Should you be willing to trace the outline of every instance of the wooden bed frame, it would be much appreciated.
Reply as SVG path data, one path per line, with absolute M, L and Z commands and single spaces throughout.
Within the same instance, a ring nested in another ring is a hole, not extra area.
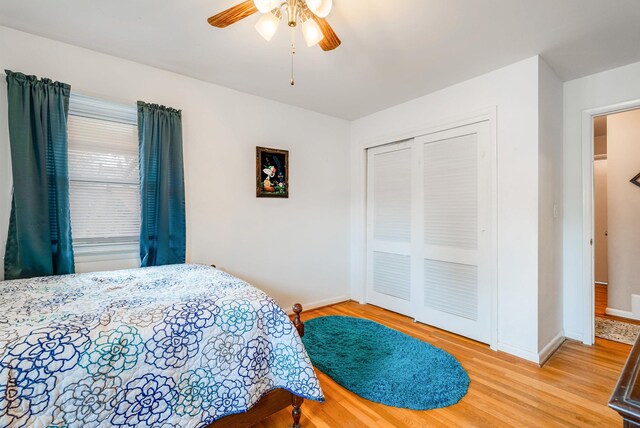
M 250 409 L 246 412 L 227 416 L 217 420 L 205 428 L 235 428 L 248 427 L 257 423 L 271 415 L 280 411 L 292 405 L 293 428 L 300 428 L 301 409 L 304 399 L 283 389 L 275 389 L 267 394 Z M 301 319 L 300 315 L 303 309 L 299 303 L 293 306 L 294 317 L 293 322 L 301 338 L 304 336 L 304 324 Z

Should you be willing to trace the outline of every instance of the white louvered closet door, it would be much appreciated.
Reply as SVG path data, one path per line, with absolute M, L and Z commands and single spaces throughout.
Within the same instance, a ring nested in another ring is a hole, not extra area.
M 486 343 L 490 343 L 491 291 L 490 285 L 491 275 L 490 263 L 492 259 L 490 238 L 491 212 L 490 204 L 492 199 L 490 141 L 488 121 L 424 136 L 415 140 L 415 149 L 421 154 L 420 174 L 419 216 L 423 219 L 417 232 L 421 245 L 414 294 L 418 294 L 415 316 L 416 320 Z
M 368 150 L 367 193 L 367 302 L 404 314 L 412 314 L 412 281 L 414 283 L 412 263 L 413 213 L 415 209 L 412 193 L 414 155 L 412 140 L 374 148 Z

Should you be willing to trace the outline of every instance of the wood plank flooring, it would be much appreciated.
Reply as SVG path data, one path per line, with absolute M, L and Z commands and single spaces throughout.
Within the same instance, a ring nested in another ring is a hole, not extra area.
M 606 285 L 599 284 L 595 284 L 595 315 L 598 316 L 606 317 L 606 309 L 608 305 L 608 293 Z
M 503 353 L 492 352 L 487 346 L 435 328 L 414 322 L 407 317 L 369 305 L 360 305 L 354 302 L 346 302 L 303 313 L 303 319 L 307 320 L 318 316 L 343 315 L 368 318 L 429 342 L 453 354 L 470 374 L 471 382 L 468 394 L 457 404 L 447 408 L 428 411 L 414 411 L 384 406 L 361 398 L 338 385 L 325 375 L 318 373 L 327 400 L 324 404 L 306 401 L 303 406 L 302 428 L 378 427 L 517 427 L 617 427 L 622 425 L 621 417 L 606 406 L 631 346 L 596 338 L 596 344 L 590 347 L 571 341 L 566 341 L 556 354 L 542 367 Z M 270 428 L 291 426 L 290 410 L 283 410 L 260 423 L 255 428 Z

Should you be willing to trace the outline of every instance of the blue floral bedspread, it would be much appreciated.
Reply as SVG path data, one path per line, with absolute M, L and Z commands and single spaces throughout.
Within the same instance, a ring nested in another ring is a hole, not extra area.
M 283 388 L 305 398 L 322 401 L 323 395 L 313 368 L 296 330 L 283 310 L 263 292 L 227 273 L 202 265 L 178 265 L 160 267 L 0 282 L 0 426 L 5 427 L 202 427 L 226 415 L 246 411 L 271 389 Z

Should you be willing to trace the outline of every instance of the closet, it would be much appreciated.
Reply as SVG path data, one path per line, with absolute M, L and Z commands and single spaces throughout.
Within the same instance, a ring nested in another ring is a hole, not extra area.
M 493 161 L 489 121 L 484 121 L 369 149 L 367 153 L 367 272 L 366 302 L 412 317 L 418 321 L 486 343 L 490 343 L 491 333 L 492 287 L 492 264 L 494 260 L 492 240 Z

